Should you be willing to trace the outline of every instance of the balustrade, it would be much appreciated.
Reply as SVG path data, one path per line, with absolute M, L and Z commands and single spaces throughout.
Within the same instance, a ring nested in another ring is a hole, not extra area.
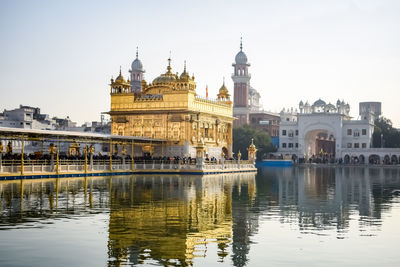
M 249 161 L 243 160 L 224 160 L 223 164 L 217 161 L 204 161 L 204 164 L 199 168 L 196 164 L 195 160 L 188 161 L 184 160 L 169 159 L 141 160 L 134 160 L 132 165 L 132 159 L 127 159 L 124 161 L 121 159 L 113 159 L 111 162 L 112 170 L 121 171 L 126 170 L 132 170 L 132 168 L 139 170 L 197 170 L 214 170 L 231 169 L 254 168 L 254 164 Z M 85 164 L 87 164 L 87 171 L 110 171 L 110 160 L 94 160 L 89 164 L 84 160 L 60 159 L 58 165 L 58 173 L 75 172 L 85 172 Z M 23 169 L 23 173 L 51 173 L 56 172 L 55 168 L 52 169 L 51 160 L 24 160 Z M 0 173 L 6 173 L 11 174 L 16 173 L 20 173 L 22 164 L 20 159 L 6 160 L 3 159 L 1 163 L 2 168 Z

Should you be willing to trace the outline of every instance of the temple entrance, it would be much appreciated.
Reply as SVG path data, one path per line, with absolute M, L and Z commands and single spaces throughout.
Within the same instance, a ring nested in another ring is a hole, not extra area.
M 322 163 L 332 162 L 335 158 L 335 150 L 336 142 L 335 138 L 333 134 L 327 130 L 321 130 L 313 130 L 308 132 L 305 136 L 304 145 L 305 155 L 307 159 L 311 159 L 313 162 Z

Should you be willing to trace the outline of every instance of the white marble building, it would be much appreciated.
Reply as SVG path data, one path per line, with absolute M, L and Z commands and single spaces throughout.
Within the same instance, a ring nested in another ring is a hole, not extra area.
M 349 114 L 350 110 L 350 106 L 342 101 L 337 101 L 336 105 L 330 104 L 320 99 L 311 104 L 300 101 L 298 109 L 283 109 L 280 114 L 280 122 L 279 145 L 278 153 L 285 155 L 294 155 L 298 158 L 308 159 L 312 157 L 317 157 L 322 153 L 337 160 L 341 159 L 346 162 L 370 162 L 372 157 L 376 157 L 378 162 L 384 162 L 387 158 L 399 160 L 400 153 L 400 149 L 382 149 L 372 148 L 372 136 L 374 129 L 374 122 L 381 114 L 381 102 L 361 102 L 359 105 L 359 118 L 353 119 Z

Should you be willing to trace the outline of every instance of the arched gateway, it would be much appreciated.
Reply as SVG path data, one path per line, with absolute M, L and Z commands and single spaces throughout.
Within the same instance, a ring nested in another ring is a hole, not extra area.
M 350 105 L 342 101 L 338 100 L 335 105 L 319 99 L 311 105 L 307 102 L 300 101 L 298 109 L 283 109 L 280 113 L 280 123 L 279 144 L 278 153 L 285 155 L 297 154 L 300 163 L 303 158 L 312 162 L 336 162 L 341 163 L 344 161 L 353 164 L 364 164 L 370 161 L 369 157 L 372 153 L 377 154 L 381 157 L 380 162 L 386 162 L 390 164 L 397 161 L 391 156 L 397 154 L 397 151 L 386 151 L 385 153 L 377 151 L 372 146 L 372 137 L 374 129 L 374 122 L 381 114 L 381 102 L 361 102 L 359 106 L 359 119 L 353 119 L 350 115 Z M 386 160 L 383 158 L 387 155 Z
M 304 140 L 304 147 L 303 154 L 307 159 L 313 156 L 321 156 L 321 154 L 327 155 L 331 157 L 335 157 L 335 145 L 336 141 L 334 135 L 328 131 L 324 130 L 314 130 L 306 133 Z
M 299 157 L 304 157 L 307 159 L 312 158 L 317 158 L 334 159 L 336 154 L 336 138 L 341 135 L 331 125 L 327 123 L 316 123 L 310 124 L 303 129 L 304 136 L 299 136 Z

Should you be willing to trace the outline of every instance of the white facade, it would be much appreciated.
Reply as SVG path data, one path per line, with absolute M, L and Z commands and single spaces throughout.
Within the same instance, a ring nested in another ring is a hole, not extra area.
M 16 109 L 12 110 L 4 110 L 0 119 L 0 127 L 24 128 L 25 129 L 41 129 L 45 130 L 46 129 L 51 130 L 49 129 L 54 129 L 55 122 L 47 117 L 49 115 L 40 114 L 40 109 L 38 108 L 20 105 L 20 107 Z M 37 118 L 40 117 L 40 120 Z
M 281 120 L 280 124 L 279 143 L 279 148 L 278 152 L 285 155 L 296 155 L 297 158 L 302 158 L 307 159 L 318 156 L 321 152 L 328 153 L 330 157 L 337 159 L 344 159 L 345 156 L 368 154 L 372 147 L 372 136 L 374 129 L 374 121 L 381 113 L 381 102 L 364 102 L 360 103 L 360 119 L 354 120 L 349 116 L 350 106 L 342 101 L 337 101 L 336 105 L 328 104 L 319 98 L 312 106 L 307 101 L 305 104 L 301 101 L 299 104 L 299 111 L 292 109 L 287 110 L 283 109 L 280 114 Z

